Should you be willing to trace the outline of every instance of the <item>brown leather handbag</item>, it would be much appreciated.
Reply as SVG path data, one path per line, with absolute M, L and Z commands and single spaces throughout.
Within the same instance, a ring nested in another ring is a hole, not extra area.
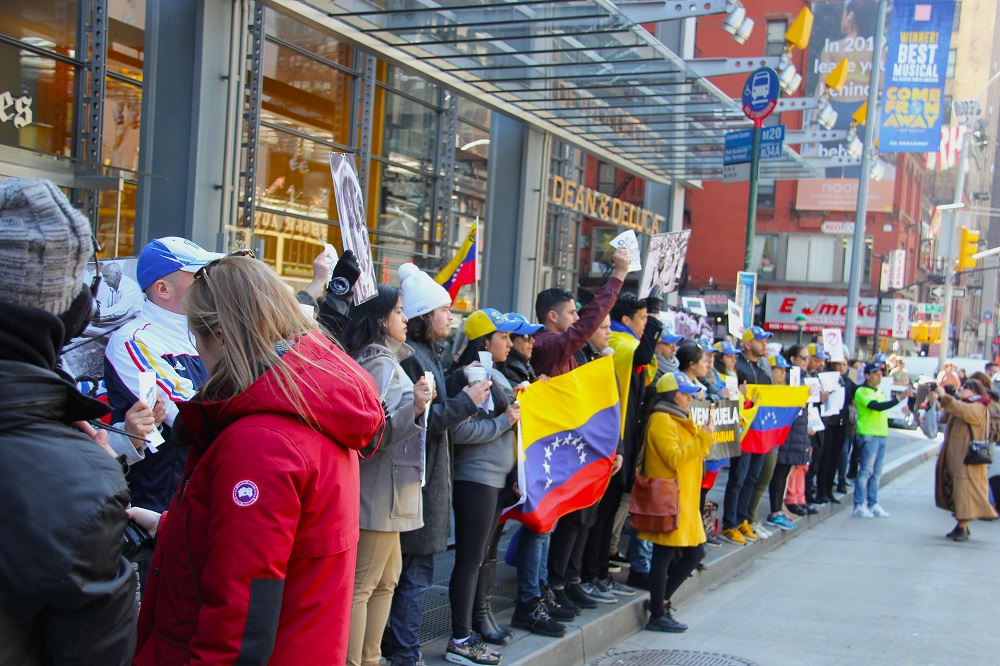
M 679 483 L 677 478 L 651 478 L 646 476 L 644 467 L 645 443 L 638 459 L 635 481 L 631 491 L 630 509 L 630 524 L 635 530 L 656 533 L 669 533 L 678 529 Z

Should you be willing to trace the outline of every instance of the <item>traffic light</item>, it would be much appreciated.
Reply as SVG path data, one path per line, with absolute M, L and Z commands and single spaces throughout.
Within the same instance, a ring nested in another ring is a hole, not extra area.
M 918 343 L 928 343 L 929 324 L 926 322 L 912 322 L 911 326 L 910 337 L 913 340 Z
M 961 229 L 961 233 L 959 249 L 958 270 L 970 269 L 976 267 L 976 259 L 971 256 L 979 252 L 978 246 L 980 233 L 978 230 L 970 230 L 964 226 Z
M 941 342 L 941 332 L 942 322 L 931 322 L 929 327 L 928 336 L 928 342 L 932 344 L 937 344 Z

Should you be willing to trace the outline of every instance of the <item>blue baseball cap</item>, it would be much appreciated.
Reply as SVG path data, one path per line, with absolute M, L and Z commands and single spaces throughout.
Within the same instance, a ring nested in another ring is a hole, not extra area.
M 739 350 L 737 350 L 730 342 L 723 340 L 718 342 L 714 346 L 716 350 L 724 355 L 735 355 L 739 354 Z
M 544 326 L 540 324 L 532 324 L 522 315 L 518 313 L 506 313 L 506 317 L 511 320 L 519 323 L 519 327 L 512 332 L 513 334 L 520 335 L 535 335 L 540 331 L 544 330 Z
M 781 354 L 776 354 L 768 358 L 769 364 L 774 368 L 783 368 L 788 369 L 792 367 L 785 359 Z
M 673 332 L 665 330 L 661 332 L 659 340 L 661 343 L 668 344 L 676 344 L 680 342 L 684 339 L 684 336 L 675 334 Z
M 139 256 L 136 271 L 137 279 L 142 290 L 146 289 L 156 281 L 176 271 L 183 271 L 193 273 L 212 261 L 225 256 L 218 253 L 208 252 L 192 241 L 178 237 L 165 237 L 153 240 L 144 247 Z
M 694 394 L 699 392 L 701 388 L 693 384 L 683 372 L 667 372 L 656 382 L 656 390 L 659 394 L 671 391 L 678 391 L 688 394 Z
M 476 311 L 469 315 L 463 325 L 464 330 L 469 339 L 475 339 L 497 331 L 511 333 L 521 326 L 521 322 L 510 319 L 504 314 L 495 309 L 485 308 Z
M 829 360 L 830 356 L 826 353 L 822 345 L 816 343 L 812 343 L 808 345 L 808 349 L 811 356 L 823 360 Z
M 758 326 L 753 326 L 745 328 L 742 339 L 745 342 L 755 339 L 760 340 L 766 339 L 772 337 L 772 333 L 769 332 Z
M 716 348 L 712 346 L 712 343 L 708 340 L 703 338 L 696 340 L 696 345 L 706 353 L 714 354 L 718 352 Z

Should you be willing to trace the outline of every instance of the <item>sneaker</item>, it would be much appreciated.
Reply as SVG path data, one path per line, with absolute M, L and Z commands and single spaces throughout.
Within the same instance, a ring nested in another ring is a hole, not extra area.
M 706 540 L 705 545 L 710 548 L 721 548 L 723 542 L 721 541 L 719 537 L 706 531 Z
M 882 507 L 877 502 L 869 508 L 871 513 L 874 517 L 881 518 L 889 518 L 891 514 Z
M 765 540 L 772 536 L 772 533 L 764 528 L 764 526 L 759 522 L 755 522 L 750 525 L 751 528 L 758 537 Z
M 445 656 L 445 660 L 451 663 L 473 666 L 485 665 L 490 666 L 500 665 L 501 660 L 501 654 L 487 647 L 474 631 L 467 640 L 460 644 L 453 640 L 449 640 Z
M 742 546 L 747 545 L 747 541 L 741 532 L 739 528 L 723 529 L 720 535 L 719 535 L 721 539 L 730 543 Z
M 527 630 L 541 635 L 553 637 L 563 637 L 566 632 L 566 627 L 562 624 L 551 618 L 545 605 L 540 598 L 526 604 L 520 603 L 516 604 L 514 613 L 511 622 L 512 626 Z
M 609 592 L 602 591 L 595 582 L 583 583 L 579 584 L 579 588 L 588 596 L 599 603 L 608 604 L 618 604 L 618 599 Z
M 610 562 L 623 566 L 629 566 L 630 563 L 627 556 L 622 554 L 618 552 L 613 552 L 609 558 Z
M 636 589 L 621 583 L 609 576 L 604 579 L 597 579 L 594 583 L 601 591 L 620 596 L 634 596 L 636 593 Z
M 388 662 L 390 666 L 425 666 L 424 660 L 420 659 L 413 661 L 409 661 L 399 657 L 397 655 L 393 655 L 389 658 Z
M 609 562 L 608 569 L 609 573 L 618 573 L 620 572 L 622 567 L 620 565 L 612 563 Z
M 579 583 L 570 583 L 564 588 L 566 596 L 575 604 L 582 609 L 593 609 L 597 608 L 599 603 L 603 603 L 593 598 L 584 591 Z
M 766 520 L 767 524 L 783 530 L 791 530 L 796 528 L 796 525 L 782 514 L 778 514 L 770 517 Z
M 755 533 L 752 527 L 750 526 L 749 521 L 745 520 L 744 522 L 740 524 L 737 528 L 742 534 L 748 542 L 754 542 L 759 540 L 759 538 Z
M 804 516 L 808 515 L 808 511 L 804 505 L 792 504 L 787 505 L 788 510 L 792 513 L 799 516 Z
M 645 630 L 669 633 L 683 633 L 688 627 L 678 622 L 665 613 L 658 617 L 651 617 L 644 628 Z
M 847 494 L 847 488 L 845 483 L 843 482 L 839 482 L 841 483 L 838 483 L 836 488 L 836 492 L 843 494 Z
M 578 605 L 569 597 L 564 588 L 559 589 L 551 589 L 550 592 L 552 593 L 554 601 L 561 607 L 569 610 L 574 613 L 574 617 L 582 613 L 582 607 Z M 552 612 L 550 608 L 550 613 Z
M 852 515 L 856 517 L 867 518 L 873 518 L 874 514 L 866 507 L 863 505 L 855 505 L 853 510 Z
M 572 608 L 564 606 L 557 601 L 553 592 L 550 588 L 546 588 L 543 592 L 541 600 L 544 605 L 550 617 L 558 621 L 569 621 L 574 619 L 582 610 L 574 605 Z

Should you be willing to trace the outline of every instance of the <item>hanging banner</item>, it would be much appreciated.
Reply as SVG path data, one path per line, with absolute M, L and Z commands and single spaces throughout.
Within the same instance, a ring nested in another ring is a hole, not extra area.
M 936 150 L 940 143 L 940 132 L 944 100 L 944 89 L 955 5 L 954 0 L 896 0 L 890 24 L 884 91 L 884 108 L 880 122 L 879 147 L 882 152 L 928 152 Z

